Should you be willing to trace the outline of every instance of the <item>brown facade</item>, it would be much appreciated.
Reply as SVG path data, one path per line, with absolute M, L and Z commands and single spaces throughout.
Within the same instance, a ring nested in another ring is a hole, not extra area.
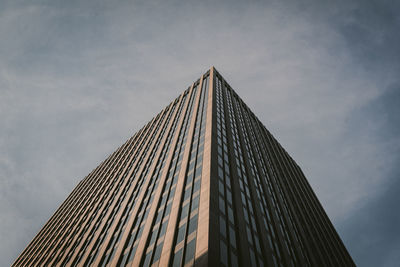
M 14 266 L 170 266 L 355 266 L 351 258 L 299 167 L 237 95 L 215 69 L 211 68 L 199 79 L 81 181 L 60 207 L 16 260 Z

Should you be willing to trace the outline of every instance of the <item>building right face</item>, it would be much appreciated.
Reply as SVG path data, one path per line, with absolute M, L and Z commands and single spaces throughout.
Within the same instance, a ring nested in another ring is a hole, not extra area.
M 43 265 L 74 266 L 307 266 L 354 266 L 354 263 L 299 167 L 237 95 L 215 69 L 211 68 L 204 75 L 80 182 L 71 194 L 16 260 L 14 266 L 39 266 Z
M 230 87 L 218 72 L 214 70 L 214 80 L 215 92 L 213 102 L 215 106 L 212 124 L 211 156 L 210 207 L 210 234 L 212 240 L 209 244 L 209 263 L 230 266 L 240 265 L 249 266 L 355 266 L 354 262 L 342 242 L 300 168 L 234 91 Z

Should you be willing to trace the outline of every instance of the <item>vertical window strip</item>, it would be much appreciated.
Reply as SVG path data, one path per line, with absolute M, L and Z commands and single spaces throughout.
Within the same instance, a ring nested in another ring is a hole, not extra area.
M 68 216 L 67 222 L 62 223 L 58 223 L 58 227 L 62 227 L 62 229 L 66 229 L 66 227 L 74 224 L 70 224 L 73 218 L 76 224 L 81 224 L 85 217 L 81 215 L 84 210 L 80 209 L 85 202 L 85 200 L 93 201 L 94 197 L 90 194 L 83 194 L 83 200 L 79 201 L 78 207 L 74 206 L 71 206 L 74 216 Z M 50 261 L 51 257 L 45 258 L 50 254 L 51 250 L 53 255 L 58 251 L 56 250 L 52 250 L 56 245 L 55 243 L 60 244 L 60 240 L 64 238 L 50 238 L 51 245 L 47 245 L 42 249 L 49 248 L 48 252 L 42 251 L 42 254 L 38 254 L 42 256 L 41 260 L 36 259 L 41 265 L 45 259 Z M 126 155 L 126 151 L 131 147 L 132 143 L 126 142 L 121 148 L 120 153 L 114 154 L 113 162 L 117 162 L 120 160 L 121 154 Z M 82 193 L 90 191 L 90 187 L 100 184 L 96 179 L 92 179 L 92 182 L 90 186 L 86 187 Z M 53 229 L 54 233 L 66 235 L 65 234 L 67 231 L 58 229 Z M 97 193 L 92 190 L 93 194 Z M 75 214 L 79 212 L 79 215 Z M 101 171 L 99 174 L 101 175 Z
M 282 261 L 283 261 L 282 250 L 284 247 L 289 252 L 286 239 L 282 240 L 282 245 L 279 241 L 276 234 L 275 234 L 277 230 L 281 231 L 282 235 L 285 236 L 285 234 L 281 224 L 281 219 L 282 215 L 279 213 L 279 206 L 276 205 L 276 200 L 273 202 L 274 206 L 272 209 L 275 213 L 278 221 L 277 220 L 278 225 L 276 225 L 269 219 L 269 225 L 264 222 L 264 227 L 267 231 L 267 235 L 272 234 L 271 236 L 267 236 L 268 240 L 272 238 L 273 246 L 272 248 L 270 242 L 269 245 L 273 250 L 278 257 L 279 264 L 283 264 Z M 265 195 L 263 188 L 260 184 L 261 184 L 259 176 L 258 171 L 255 167 L 254 156 L 251 150 L 248 139 L 247 132 L 243 130 L 244 141 L 250 162 L 250 166 L 252 173 L 254 177 L 254 182 L 257 192 L 257 197 L 262 209 L 261 210 L 263 217 L 266 218 L 268 213 L 266 210 L 265 201 L 263 198 Z M 238 120 L 242 127 L 246 127 L 245 126 L 241 112 L 241 108 L 239 104 L 240 100 L 241 99 L 237 100 L 238 97 L 235 94 L 233 99 L 238 115 Z M 287 259 L 289 260 L 289 264 L 293 265 L 292 259 Z M 273 200 L 276 196 L 271 195 Z
M 86 239 L 84 243 L 78 253 L 78 256 L 73 263 L 73 266 L 77 264 L 84 253 L 86 248 L 90 243 L 96 232 L 104 219 L 103 219 L 106 215 L 122 185 L 128 172 L 126 172 L 122 179 L 120 179 L 115 188 L 111 194 L 111 187 L 106 193 L 103 197 L 104 201 L 100 201 L 107 203 L 101 214 L 98 219 L 95 225 L 90 232 L 90 235 Z M 82 231 L 80 236 L 78 240 L 73 248 L 68 254 L 67 258 L 63 262 L 64 265 L 70 260 L 74 252 L 78 245 L 80 240 L 84 235 L 86 231 Z M 121 202 L 118 202 L 112 213 L 108 217 L 107 222 L 105 226 L 107 230 L 115 216 L 117 210 L 119 209 Z M 96 249 L 100 246 L 107 232 L 104 227 L 101 232 L 100 236 L 96 242 Z M 167 113 L 164 113 L 159 122 L 155 130 L 152 134 L 153 137 L 161 125 L 163 119 Z M 169 117 L 175 108 L 176 101 L 174 102 L 169 112 L 168 111 Z M 144 157 L 145 154 L 147 154 L 148 147 L 151 143 L 148 143 L 145 150 L 147 152 L 142 153 L 141 157 Z M 92 219 L 97 215 L 97 212 L 93 212 Z M 118 179 L 112 179 L 115 184 Z M 142 147 L 144 143 L 142 143 L 140 148 Z M 101 205 L 97 207 L 99 209 Z M 132 179 L 132 176 L 129 177 Z
M 223 88 L 227 101 L 229 115 L 229 119 L 232 126 L 232 133 L 235 158 L 238 167 L 237 171 L 239 178 L 239 182 L 243 207 L 243 211 L 245 216 L 246 230 L 248 234 L 247 237 L 249 248 L 249 253 L 252 266 L 257 264 L 264 265 L 263 258 L 259 246 L 259 242 L 258 238 L 259 234 L 257 229 L 254 225 L 254 212 L 252 204 L 250 192 L 248 184 L 248 179 L 246 174 L 245 169 L 242 151 L 239 139 L 239 135 L 237 129 L 235 114 L 233 110 L 233 104 L 230 90 L 224 86 Z
M 159 147 L 161 141 L 165 133 L 168 124 L 174 112 L 175 106 L 169 113 L 166 121 L 152 149 L 150 153 L 147 161 L 139 177 L 136 177 L 136 172 L 141 168 L 137 165 L 135 169 L 131 176 L 131 179 L 126 188 L 124 194 L 128 192 L 133 180 L 137 180 L 138 182 L 135 186 L 133 192 L 140 192 L 140 189 L 146 179 L 145 180 L 145 176 L 152 161 Z M 90 257 L 90 262 L 94 262 L 98 255 L 100 248 L 106 237 L 109 229 L 117 213 L 124 198 L 121 197 L 118 203 L 116 208 L 114 208 L 112 213 L 109 217 L 108 221 L 105 227 L 102 231 L 100 236 L 96 242 L 96 246 L 94 248 L 91 253 L 92 253 L 93 257 Z M 103 257 L 100 262 L 103 266 L 106 263 Z M 142 157 L 140 162 L 142 162 L 144 158 L 147 153 L 143 153 Z M 132 209 L 136 203 L 135 200 L 133 205 L 129 205 L 129 208 Z M 133 193 L 130 195 L 132 196 L 135 194 Z M 178 102 L 177 101 L 173 103 L 175 104 Z M 103 254 L 99 256 L 104 256 Z M 107 250 L 105 253 L 107 254 Z
M 168 222 L 171 209 L 177 181 L 180 172 L 181 166 L 180 166 L 182 159 L 186 142 L 189 127 L 192 116 L 194 106 L 193 103 L 197 86 L 195 86 L 193 92 L 193 97 L 189 109 L 189 111 L 186 115 L 182 124 L 183 130 L 179 133 L 178 141 L 175 147 L 174 154 L 167 178 L 162 193 L 162 197 L 158 204 L 157 216 L 153 224 L 151 231 L 151 235 L 145 247 L 146 255 L 144 259 L 143 265 L 148 266 L 158 261 L 160 256 L 158 252 L 161 252 L 163 247 L 163 240 Z
M 172 139 L 174 135 L 176 128 L 178 122 L 181 114 L 181 112 L 185 102 L 186 95 L 184 95 L 180 104 L 177 115 L 174 119 L 171 129 L 168 134 L 167 139 L 163 148 L 154 171 L 152 175 L 155 180 L 153 190 L 153 192 L 156 188 L 163 169 L 164 167 L 166 158 L 167 158 Z M 106 258 L 103 262 L 106 264 L 112 261 L 114 255 L 117 248 L 117 242 L 119 241 L 118 237 L 121 237 L 123 233 L 121 230 L 126 221 L 128 218 L 126 215 L 126 219 L 122 224 L 121 222 L 114 232 L 114 237 L 113 242 L 109 242 L 107 250 L 113 247 L 113 251 L 106 252 Z M 123 218 L 128 211 L 131 207 L 124 209 Z M 152 198 L 151 196 L 148 206 L 150 206 L 152 202 Z M 144 175 L 146 175 L 149 169 L 147 169 Z M 150 161 L 148 162 L 153 162 L 153 157 Z M 152 192 L 152 196 L 155 194 Z M 124 196 L 122 199 L 126 198 Z
M 226 127 L 224 106 L 221 89 L 221 81 L 216 75 L 216 86 L 217 120 L 217 151 L 218 173 L 219 208 L 220 242 L 220 264 L 224 266 L 238 266 L 237 254 L 238 255 L 237 249 L 238 247 L 236 243 L 236 231 L 234 213 L 235 208 L 233 206 L 231 184 L 231 177 L 229 169 L 230 163 L 228 154 Z
M 93 201 L 91 206 L 87 209 L 87 213 L 85 214 L 89 214 L 91 211 L 93 216 L 88 219 L 89 223 L 86 225 L 90 225 L 90 224 L 92 220 L 97 214 L 96 212 L 92 212 L 95 207 L 97 208 L 95 209 L 100 209 L 100 208 L 104 202 L 104 198 L 107 197 L 108 194 L 117 180 L 118 179 L 110 179 L 110 175 L 111 176 L 115 175 L 116 168 L 113 169 L 108 171 L 104 176 L 105 183 L 102 188 L 95 191 L 98 194 L 95 200 L 96 201 Z M 77 233 L 80 229 L 80 231 L 83 236 L 84 232 L 83 230 L 82 232 L 81 226 L 78 225 L 77 229 L 76 229 L 71 233 L 69 238 L 61 252 L 57 257 L 56 259 L 55 259 L 58 263 L 64 255 L 64 253 L 69 247 L 74 237 L 77 238 L 77 237 L 81 238 L 81 236 L 75 233 Z M 157 121 L 157 127 L 162 119 L 161 119 Z M 164 117 L 166 113 L 164 112 L 161 117 L 162 118 Z M 72 230 L 71 226 L 68 231 Z M 73 256 L 69 253 L 69 257 Z M 102 200 L 99 199 L 99 197 L 102 197 Z M 152 131 L 150 131 L 146 134 L 148 134 Z
M 278 219 L 282 229 L 283 229 L 283 234 L 285 238 L 285 245 L 288 252 L 294 262 L 289 263 L 292 265 L 296 265 L 298 261 L 297 256 L 302 252 L 296 250 L 296 247 L 292 244 L 299 241 L 299 237 L 294 229 L 293 238 L 288 231 L 289 227 L 294 228 L 293 220 L 291 214 L 290 216 L 288 205 L 279 184 L 276 180 L 276 186 L 278 189 L 278 193 L 276 193 L 274 187 L 270 186 L 270 192 L 272 195 L 271 201 L 276 210 L 279 215 Z M 266 179 L 267 177 L 267 172 L 265 164 L 264 159 L 260 150 L 257 137 L 259 136 L 255 132 L 254 122 L 250 116 L 248 112 L 246 107 L 242 105 L 243 107 L 242 111 L 246 121 L 248 125 L 250 135 L 253 141 L 252 143 L 256 152 L 259 157 L 259 163 L 261 168 L 262 174 L 264 181 L 271 183 L 270 179 Z M 268 211 L 267 204 L 265 200 L 265 193 L 263 193 L 263 200 L 262 200 L 264 211 L 264 216 Z M 284 216 L 281 210 L 283 209 L 288 216 Z M 262 187 L 259 177 L 258 182 L 260 183 L 260 187 Z M 282 202 L 281 206 L 278 199 Z M 269 210 L 273 209 L 269 206 Z M 295 253 L 295 249 L 297 253 Z
M 264 180 L 267 182 L 267 189 L 271 197 L 271 201 L 275 201 L 277 192 L 280 196 L 284 205 L 282 206 L 286 211 L 288 215 L 289 221 L 293 228 L 294 232 L 294 237 L 300 248 L 298 252 L 304 259 L 306 264 L 311 265 L 308 257 L 305 249 L 304 245 L 299 235 L 298 225 L 294 223 L 292 215 L 287 204 L 286 197 L 283 192 L 280 181 L 276 178 L 277 176 L 275 169 L 270 161 L 268 153 L 267 152 L 266 156 L 261 158 L 261 162 L 264 170 L 263 172 L 265 176 Z M 264 139 L 263 135 L 262 130 L 263 125 L 257 119 L 253 113 L 250 120 L 252 123 L 256 133 L 256 139 L 260 144 L 265 152 L 269 151 L 263 141 Z M 266 165 L 270 171 L 271 175 L 268 174 Z M 268 220 L 271 225 L 270 218 L 268 214 Z M 274 190 L 273 184 L 277 189 L 278 190 Z M 273 228 L 270 229 L 273 230 Z
M 175 252 L 171 260 L 172 260 L 171 264 L 174 266 L 181 266 L 194 261 L 196 239 L 197 233 L 198 211 L 201 179 L 202 161 L 203 155 L 206 117 L 208 88 L 208 76 L 203 79 L 203 84 L 199 102 L 199 108 L 197 112 L 196 120 L 188 164 L 186 172 L 183 198 L 181 201 L 181 209 L 179 213 L 179 218 L 177 226 L 178 230 L 174 239 L 172 252 Z
M 115 162 L 118 155 L 122 153 L 125 148 L 127 144 L 133 144 L 130 141 L 135 137 L 133 137 L 119 148 L 103 162 L 83 180 L 83 182 L 78 185 L 80 193 L 79 196 L 76 196 L 74 201 L 68 205 L 68 209 L 64 209 L 62 215 L 61 213 L 55 221 L 53 216 L 51 219 L 53 224 L 47 225 L 52 227 L 47 230 L 51 230 L 51 234 L 58 233 L 64 233 L 67 231 L 58 231 L 58 227 L 65 226 L 66 222 L 60 223 L 59 219 L 66 219 L 63 215 L 70 211 L 71 209 L 75 211 L 78 210 L 80 206 L 76 209 L 75 205 L 76 201 L 80 200 L 80 204 L 83 204 L 87 198 L 82 199 L 80 196 L 85 193 L 92 185 L 87 186 L 88 179 L 93 186 L 94 182 L 98 182 L 98 179 L 96 179 L 99 175 L 104 177 L 103 173 L 104 173 L 105 162 L 107 162 L 107 168 L 110 168 L 110 165 L 108 165 L 111 161 Z M 64 239 L 62 238 L 56 238 L 42 235 L 39 241 L 42 243 L 46 242 L 42 240 L 61 241 Z M 35 253 L 35 255 L 43 255 L 47 256 L 50 252 L 44 253 Z M 58 250 L 53 250 L 52 256 L 53 257 L 55 253 Z M 151 123 L 155 123 L 153 119 L 149 124 L 144 127 L 145 128 Z M 35 249 L 40 248 L 35 246 L 31 246 Z M 68 220 L 72 218 L 72 216 L 68 216 Z M 50 249 L 56 246 L 52 244 Z M 143 132 L 143 128 L 142 129 L 137 133 Z M 29 260 L 26 256 L 24 260 Z M 135 134 L 134 136 L 136 137 L 139 135 Z M 57 244 L 57 249 L 60 247 Z M 52 258 L 52 257 L 49 257 L 49 261 Z M 48 233 L 50 231 L 45 231 Z M 41 248 L 44 246 L 39 247 Z M 43 261 L 44 259 L 40 260 Z
M 250 146 L 247 131 L 243 131 L 243 139 L 246 149 L 248 156 L 249 161 L 249 166 L 252 174 L 255 179 L 253 180 L 256 190 L 258 202 L 261 204 L 261 211 L 264 218 L 266 217 L 266 211 L 265 193 L 261 185 L 260 178 L 258 171 L 256 167 L 255 159 Z M 242 115 L 242 110 L 239 104 L 240 100 L 235 99 L 238 98 L 235 94 L 233 100 L 236 107 L 238 120 L 242 129 L 246 129 Z M 284 235 L 283 229 L 281 223 L 280 225 L 282 216 L 279 212 L 279 206 L 276 205 L 276 200 L 273 202 L 274 206 L 273 211 L 275 212 L 278 220 L 277 222 L 276 229 L 281 230 L 282 234 Z M 281 250 L 287 247 L 287 241 L 284 239 L 280 245 Z M 267 230 L 267 234 L 274 230 L 270 226 Z M 281 260 L 283 260 L 281 255 L 282 251 L 278 255 Z M 292 259 L 288 259 L 290 263 L 289 264 L 293 265 Z M 275 252 L 279 252 L 279 250 L 275 245 Z M 276 239 L 276 245 L 278 245 L 278 239 Z M 288 253 L 290 248 L 287 248 Z M 266 226 L 264 222 L 264 227 Z M 275 197 L 273 194 L 273 198 Z M 269 224 L 272 226 L 273 224 Z
M 169 147 L 171 143 L 172 137 L 173 136 L 185 102 L 186 94 L 184 94 L 176 117 L 170 131 L 169 131 L 167 139 L 159 158 L 159 159 L 152 175 L 155 180 L 154 184 L 158 185 L 158 180 L 161 174 L 165 164 L 165 160 L 169 151 Z M 106 257 L 109 256 L 105 261 L 105 263 L 111 262 L 117 248 L 117 243 L 121 237 L 125 229 L 122 229 L 123 226 L 132 214 L 131 210 L 133 206 L 129 200 L 127 207 L 124 212 L 124 214 L 129 212 L 129 216 L 125 216 L 124 220 L 115 231 L 114 236 L 115 236 L 114 241 L 109 243 L 109 248 L 114 248 L 112 252 L 107 253 Z M 150 199 L 150 206 L 154 194 L 153 193 Z
M 126 265 L 130 263 L 133 259 L 135 255 L 136 249 L 139 242 L 144 225 L 144 224 L 141 220 L 143 216 L 139 216 L 141 217 L 136 218 L 132 228 L 132 231 L 128 238 L 129 240 L 124 248 L 125 253 L 123 253 L 121 265 Z M 193 103 L 194 96 L 197 88 L 195 88 L 197 87 L 193 88 L 193 92 L 190 97 L 189 104 L 190 110 Z M 141 207 L 138 211 L 138 214 L 144 215 L 142 211 L 144 208 L 143 202 Z M 148 212 L 150 207 L 151 206 L 148 206 Z M 187 116 L 186 113 L 185 116 Z

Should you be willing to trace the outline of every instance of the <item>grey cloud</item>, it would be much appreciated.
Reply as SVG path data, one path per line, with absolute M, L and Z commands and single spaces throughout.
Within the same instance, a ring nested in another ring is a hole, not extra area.
M 400 121 L 399 117 L 400 113 L 400 108 L 398 104 L 400 100 L 400 86 L 392 86 L 387 92 L 370 103 L 369 105 L 358 111 L 352 122 L 358 127 L 360 127 L 360 118 L 365 117 L 361 121 L 368 124 L 378 121 L 380 127 L 372 130 L 375 134 L 375 138 L 385 147 L 385 154 L 381 155 L 376 155 L 376 159 L 383 157 L 385 160 L 385 164 L 379 168 L 381 175 L 376 178 L 383 179 L 387 179 L 385 183 L 380 184 L 382 193 L 377 195 L 373 192 L 368 196 L 363 199 L 363 204 L 356 209 L 353 214 L 347 217 L 342 224 L 338 227 L 340 232 L 343 232 L 343 238 L 353 250 L 353 255 L 360 266 L 396 266 L 399 260 L 400 238 L 400 231 L 398 228 L 400 221 L 400 215 L 396 212 L 400 198 L 398 191 L 400 184 L 399 180 L 400 146 L 399 129 Z M 368 118 L 364 119 L 367 114 Z

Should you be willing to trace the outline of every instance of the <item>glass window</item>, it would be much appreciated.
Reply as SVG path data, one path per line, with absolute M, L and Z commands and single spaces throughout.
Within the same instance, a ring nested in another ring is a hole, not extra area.
M 140 237 L 143 231 L 144 226 L 142 225 L 139 230 L 137 236 Z
M 226 238 L 226 225 L 225 220 L 222 216 L 218 217 L 220 218 L 220 222 L 219 220 L 220 226 L 220 232 L 223 237 Z
M 187 224 L 185 224 L 181 226 L 178 231 L 177 240 L 176 244 L 180 243 L 184 238 L 185 237 L 186 225 Z
M 228 165 L 225 165 L 225 172 L 228 176 L 230 174 L 229 167 Z
M 150 242 L 149 244 L 153 244 L 155 242 L 157 235 L 158 229 L 154 229 L 156 230 L 153 230 L 151 237 Z
M 199 163 L 202 163 L 203 155 L 202 154 L 198 154 L 197 157 L 197 166 L 199 166 Z
M 191 173 L 187 176 L 186 184 L 187 184 L 191 183 L 193 179 L 193 175 L 194 173 L 193 172 Z
M 198 149 L 199 152 L 202 152 L 204 148 L 204 144 L 203 144 L 199 146 Z
M 185 191 L 184 197 L 184 201 L 188 199 L 191 194 L 191 186 L 189 186 Z
M 180 218 L 183 219 L 187 217 L 189 209 L 189 203 L 185 205 L 182 209 L 181 216 Z
M 231 266 L 233 267 L 237 267 L 238 265 L 237 257 L 235 253 L 232 251 L 231 254 Z
M 257 236 L 254 236 L 254 238 L 256 246 L 256 250 L 259 252 L 261 252 L 261 250 L 258 238 Z
M 149 266 L 150 264 L 150 262 L 152 254 L 153 251 L 151 249 L 150 253 L 149 251 L 147 255 L 146 253 L 145 261 L 144 259 L 143 266 Z
M 162 214 L 163 213 L 162 210 L 160 212 L 159 210 L 155 223 L 157 223 L 161 220 Z
M 197 229 L 197 218 L 198 216 L 196 215 L 190 219 L 188 231 L 188 235 L 189 235 Z
M 220 195 L 219 200 L 219 206 L 220 210 L 224 215 L 225 213 L 225 202 L 224 200 Z
M 246 203 L 246 199 L 244 194 L 243 193 L 242 191 L 241 193 L 242 203 L 245 204 Z
M 160 233 L 160 237 L 164 235 L 166 231 L 167 227 L 168 221 L 167 221 L 162 224 Z
M 224 187 L 223 183 L 219 180 L 219 191 L 223 196 L 224 194 Z
M 228 156 L 227 153 L 224 153 L 224 159 L 226 162 L 230 162 L 228 160 Z
M 223 166 L 223 162 L 221 157 L 218 155 L 218 164 L 221 166 Z
M 219 166 L 218 171 L 218 176 L 223 179 L 224 175 L 223 177 L 223 171 Z
M 200 182 L 201 182 L 199 178 L 195 183 L 194 186 L 194 192 L 197 192 L 200 188 Z
M 228 189 L 227 192 L 227 199 L 230 204 L 232 204 L 232 195 L 230 191 Z
M 231 188 L 230 178 L 227 174 L 226 179 L 226 183 L 228 188 Z
M 154 262 L 158 261 L 161 255 L 162 249 L 163 247 L 163 243 L 160 243 L 157 247 L 155 251 L 154 258 L 153 257 L 153 262 Z
M 166 209 L 165 214 L 164 216 L 169 215 L 170 211 L 171 211 L 172 203 L 172 202 L 168 204 Z
M 231 227 L 229 227 L 230 241 L 231 246 L 235 248 L 236 248 L 236 238 L 234 229 Z
M 249 227 L 246 226 L 247 233 L 247 237 L 250 244 L 252 245 L 253 243 L 252 239 L 252 235 Z
M 256 262 L 254 253 L 252 249 L 250 249 L 250 254 L 251 266 L 256 266 Z
M 175 192 L 176 188 L 175 186 L 174 188 L 172 188 L 170 192 L 169 198 L 170 200 L 171 196 L 173 196 Z
M 194 167 L 195 161 L 192 161 L 189 166 L 188 170 L 192 170 Z
M 192 211 L 196 209 L 198 207 L 199 203 L 199 195 L 193 199 L 192 202 L 192 209 L 191 209 Z
M 122 264 L 120 265 L 125 265 L 126 261 L 127 258 L 129 253 L 127 252 L 128 253 L 124 254 L 122 259 L 120 263 Z M 90 265 L 93 256 L 94 255 L 90 256 L 88 260 L 87 259 L 87 263 L 89 263 Z
M 166 184 L 165 183 L 165 188 L 168 189 L 172 181 L 170 178 Z
M 228 266 L 228 258 L 227 249 L 226 245 L 223 240 L 220 240 L 220 253 L 221 263 L 225 265 L 226 266 Z M 256 265 L 251 265 L 254 266 Z
M 175 170 L 176 173 L 180 170 L 181 164 L 178 164 Z
M 232 208 L 228 206 L 228 214 L 229 220 L 233 225 L 234 223 L 233 211 Z
M 172 266 L 175 267 L 180 267 L 181 265 L 181 260 L 183 251 L 182 247 L 180 250 L 175 253 L 173 262 Z
M 128 262 L 132 261 L 134 257 L 136 252 L 137 246 L 133 247 L 133 248 L 131 252 L 130 256 L 128 260 Z
M 194 239 L 188 243 L 186 247 L 186 249 L 185 264 L 192 260 L 194 257 L 195 253 L 195 249 L 196 239 Z
M 202 166 L 200 166 L 196 168 L 195 175 L 196 177 L 200 175 L 201 175 L 202 170 Z

